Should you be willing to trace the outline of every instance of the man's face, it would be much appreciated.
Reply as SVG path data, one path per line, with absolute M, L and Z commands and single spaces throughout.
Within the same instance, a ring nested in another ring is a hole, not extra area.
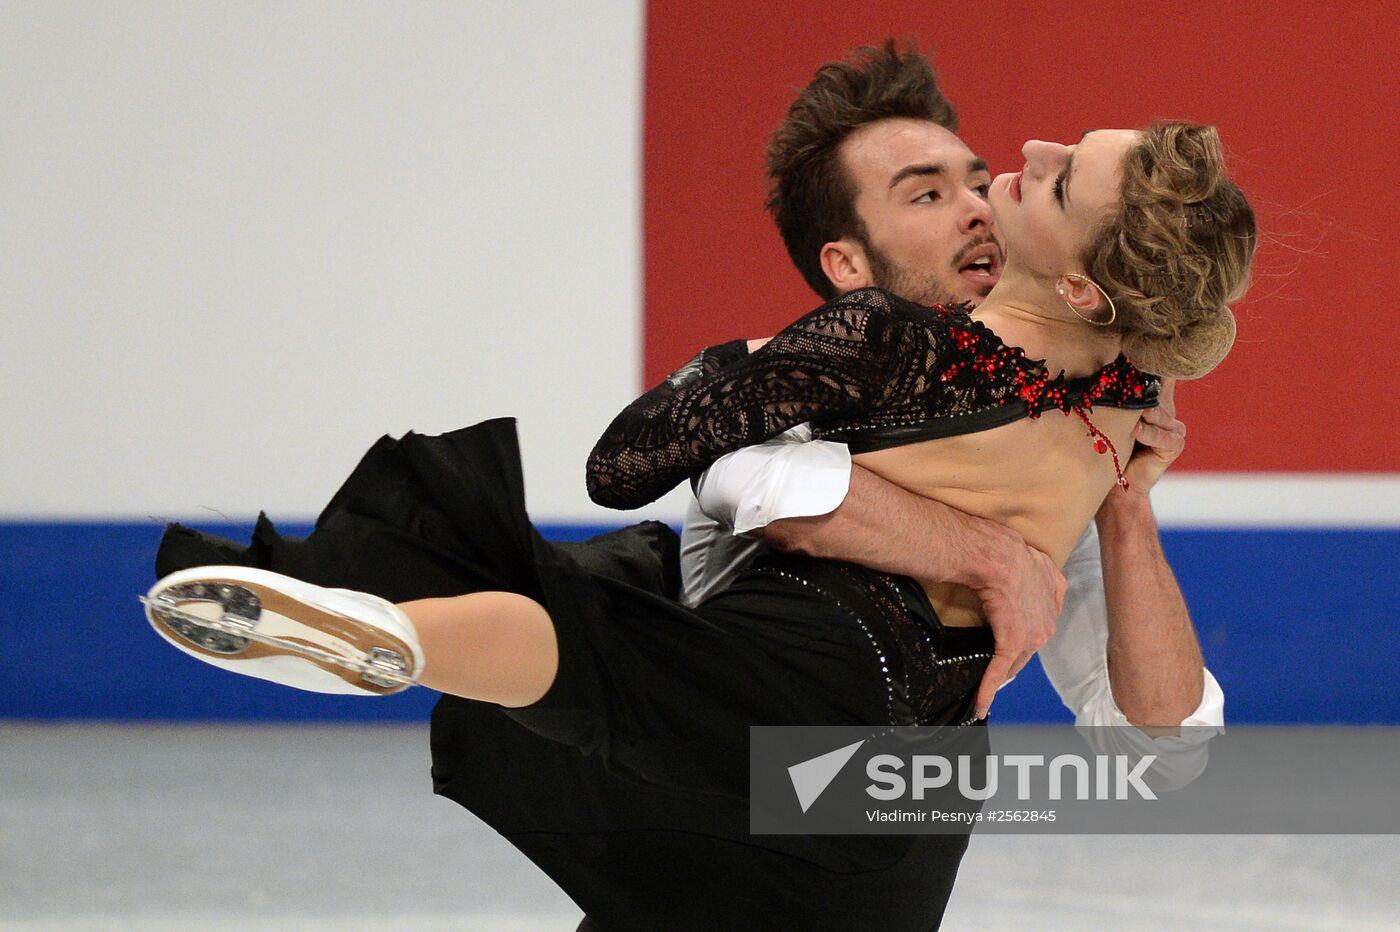
M 981 301 L 1000 278 L 1003 257 L 987 198 L 991 178 L 986 165 L 956 135 L 931 122 L 893 117 L 865 125 L 843 140 L 839 153 L 855 196 L 855 211 L 864 224 L 867 236 L 860 244 L 870 267 L 870 282 L 923 305 Z

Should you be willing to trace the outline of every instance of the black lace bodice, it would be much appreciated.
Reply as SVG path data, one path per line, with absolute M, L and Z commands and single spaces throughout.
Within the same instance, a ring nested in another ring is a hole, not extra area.
M 967 306 L 923 307 L 878 289 L 863 289 L 839 297 L 787 327 L 752 355 L 741 340 L 710 348 L 626 408 L 607 429 L 588 459 L 589 496 L 600 505 L 624 509 L 646 505 L 726 454 L 766 440 L 797 424 L 812 422 L 815 437 L 845 441 L 857 452 L 989 429 L 1052 409 L 1088 413 L 1094 405 L 1145 409 L 1155 406 L 1159 381 L 1134 369 L 1122 356 L 1090 377 L 1050 378 L 1042 361 L 1031 360 L 967 314 Z

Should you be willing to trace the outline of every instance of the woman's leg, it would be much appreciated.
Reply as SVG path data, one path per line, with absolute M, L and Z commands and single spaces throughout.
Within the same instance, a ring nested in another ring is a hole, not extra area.
M 414 625 L 423 651 L 424 665 L 418 682 L 443 693 L 515 707 L 530 705 L 542 697 L 552 684 L 558 667 L 558 649 L 553 622 L 543 606 L 528 597 L 508 592 L 483 592 L 453 597 L 424 599 L 398 605 Z
M 241 566 L 208 566 L 179 571 L 160 580 L 146 596 L 147 617 L 161 637 L 188 655 L 231 671 L 307 690 L 362 695 L 387 695 L 418 682 L 442 692 L 510 707 L 530 706 L 549 691 L 560 663 L 554 624 L 540 602 L 508 591 L 487 591 L 458 596 L 407 601 L 397 605 L 363 592 L 325 588 L 260 568 Z

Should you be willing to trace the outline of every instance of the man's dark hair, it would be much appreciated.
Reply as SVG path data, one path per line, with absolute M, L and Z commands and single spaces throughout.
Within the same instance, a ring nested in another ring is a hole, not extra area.
M 823 244 L 851 236 L 864 243 L 867 235 L 855 209 L 854 192 L 839 158 L 839 146 L 857 128 L 879 120 L 902 117 L 928 121 L 955 132 L 958 125 L 957 112 L 939 89 L 931 63 L 912 41 L 904 47 L 889 38 L 881 47 L 863 47 L 847 54 L 846 59 L 822 66 L 788 109 L 787 116 L 769 140 L 766 169 L 771 184 L 767 208 L 773 215 L 791 258 L 809 285 L 826 300 L 837 293 L 821 268 L 820 253 Z

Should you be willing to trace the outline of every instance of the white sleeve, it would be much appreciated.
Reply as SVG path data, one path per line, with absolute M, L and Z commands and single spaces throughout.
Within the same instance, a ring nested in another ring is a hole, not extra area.
M 1223 730 L 1224 693 L 1208 669 L 1204 670 L 1204 691 L 1198 707 L 1180 724 L 1191 727 L 1180 736 L 1151 737 L 1131 725 L 1113 699 L 1107 667 L 1108 620 L 1098 536 L 1095 526 L 1091 524 L 1064 567 L 1068 588 L 1055 635 L 1038 653 L 1050 682 L 1066 706 L 1074 713 L 1076 726 L 1099 726 L 1087 732 L 1098 753 L 1136 755 L 1157 754 L 1156 767 L 1165 789 L 1181 786 L 1195 779 L 1206 767 L 1209 739 Z
M 765 443 L 744 448 L 720 458 L 693 483 L 701 511 L 736 534 L 745 534 L 780 519 L 828 514 L 841 504 L 849 488 L 852 461 L 846 444 L 811 440 L 811 427 L 804 423 Z
M 733 535 L 728 528 L 702 512 L 696 500 L 692 498 L 688 506 L 681 538 L 682 603 L 688 606 L 696 606 L 715 594 L 729 587 L 766 547 L 760 539 Z

